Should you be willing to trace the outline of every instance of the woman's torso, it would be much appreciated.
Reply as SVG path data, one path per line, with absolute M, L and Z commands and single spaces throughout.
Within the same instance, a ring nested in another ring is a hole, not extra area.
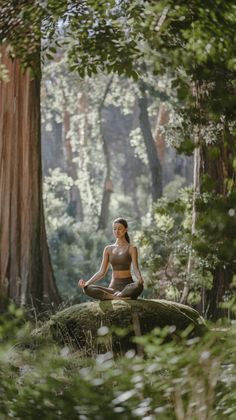
M 113 273 L 113 277 L 120 278 L 124 278 L 131 277 L 131 271 L 130 271 L 132 259 L 129 250 L 130 252 L 130 245 L 127 245 L 127 246 L 126 250 L 120 253 L 115 252 L 115 248 L 116 249 L 115 245 L 111 245 L 110 247 L 109 254 L 109 261 L 112 267 Z

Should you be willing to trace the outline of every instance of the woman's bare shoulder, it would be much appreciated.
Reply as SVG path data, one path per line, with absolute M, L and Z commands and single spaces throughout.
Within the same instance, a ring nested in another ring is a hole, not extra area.
M 130 244 L 129 249 L 132 253 L 132 251 L 137 251 L 138 248 L 137 247 L 135 244 Z
M 114 245 L 110 244 L 106 246 L 105 245 L 104 252 L 109 253 L 111 252 L 113 246 Z

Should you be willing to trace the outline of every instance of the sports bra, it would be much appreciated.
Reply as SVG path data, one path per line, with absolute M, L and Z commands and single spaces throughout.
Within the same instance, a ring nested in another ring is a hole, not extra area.
M 109 261 L 111 264 L 114 271 L 121 271 L 130 270 L 130 266 L 132 261 L 132 259 L 129 253 L 129 249 L 130 245 L 129 245 L 126 251 L 120 255 L 112 253 L 112 247 L 109 256 Z

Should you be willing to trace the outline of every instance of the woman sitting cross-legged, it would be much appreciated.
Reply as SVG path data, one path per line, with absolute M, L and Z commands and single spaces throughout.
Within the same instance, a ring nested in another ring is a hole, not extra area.
M 140 272 L 138 264 L 138 255 L 136 246 L 130 244 L 130 241 L 128 233 L 128 225 L 126 219 L 118 218 L 113 223 L 113 233 L 116 239 L 115 244 L 106 246 L 104 250 L 102 263 L 99 271 L 88 280 L 80 279 L 78 285 L 82 287 L 86 295 L 99 300 L 124 299 L 135 299 L 142 293 L 144 281 Z M 112 278 L 108 287 L 93 284 L 104 277 L 108 270 L 110 263 L 112 267 Z M 138 281 L 134 282 L 131 275 L 131 262 L 132 264 L 134 273 Z

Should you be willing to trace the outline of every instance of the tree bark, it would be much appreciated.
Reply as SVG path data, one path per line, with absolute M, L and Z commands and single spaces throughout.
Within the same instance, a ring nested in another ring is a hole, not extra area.
M 211 145 L 203 145 L 201 148 L 201 174 L 203 182 L 202 189 L 207 190 L 220 195 L 226 200 L 229 193 L 227 182 L 228 179 L 233 181 L 231 188 L 234 192 L 236 188 L 233 161 L 235 153 L 234 139 L 230 138 L 226 136 L 219 140 L 217 144 Z M 227 315 L 227 310 L 220 308 L 220 305 L 224 300 L 225 293 L 230 291 L 234 272 L 228 264 L 223 267 L 222 264 L 217 264 L 212 274 L 213 274 L 212 288 L 205 293 L 206 301 L 204 304 L 206 308 L 206 314 L 208 318 L 215 320 L 223 316 Z M 213 147 L 218 151 L 217 155 L 211 152 Z M 207 180 L 204 179 L 207 175 Z
M 217 194 L 227 200 L 227 196 L 229 192 L 227 181 L 232 180 L 232 188 L 234 191 L 236 186 L 234 174 L 233 159 L 235 153 L 235 148 L 233 139 L 229 135 L 226 118 L 222 137 L 212 144 L 208 144 L 197 135 L 195 139 L 194 160 L 194 183 L 193 200 L 192 223 L 192 236 L 196 231 L 196 225 L 197 217 L 195 205 L 197 194 L 206 192 L 212 194 Z M 213 320 L 225 315 L 225 311 L 220 307 L 220 303 L 223 302 L 225 293 L 229 291 L 233 276 L 233 272 L 227 263 L 224 267 L 220 261 L 212 271 L 213 280 L 211 289 L 206 291 L 204 284 L 201 293 L 201 301 L 202 313 Z M 206 86 L 196 82 L 193 91 L 196 97 L 196 107 L 198 110 L 200 120 L 208 120 L 208 116 L 204 112 L 205 99 L 208 95 Z M 182 304 L 186 302 L 190 288 L 189 282 L 186 282 L 181 299 Z M 190 251 L 188 262 L 187 275 L 191 273 L 192 260 L 192 256 Z
M 163 103 L 161 103 L 159 109 L 154 135 L 154 139 L 156 146 L 157 154 L 158 156 L 163 169 L 164 169 L 165 161 L 166 147 L 164 134 L 162 132 L 162 127 L 168 123 L 169 119 L 169 113 L 166 109 Z
M 195 235 L 196 231 L 196 221 L 197 217 L 196 208 L 196 199 L 200 192 L 200 170 L 201 162 L 200 153 L 200 149 L 197 145 L 198 141 L 198 137 L 195 140 L 196 148 L 195 146 L 194 153 L 194 157 L 193 190 L 192 213 L 192 221 L 191 232 L 192 236 Z M 192 255 L 192 251 L 190 248 L 189 256 L 188 254 L 187 273 L 187 277 L 182 294 L 180 301 L 180 303 L 186 304 L 190 289 L 190 279 L 192 268 L 192 259 L 193 259 Z M 192 249 L 192 240 L 191 242 L 191 247 Z
M 39 54 L 34 61 L 37 73 L 32 79 L 30 69 L 22 73 L 19 61 L 9 59 L 6 48 L 2 46 L 1 50 L 3 57 L 3 63 L 8 67 L 10 82 L 0 82 L 0 103 L 1 107 L 0 122 L 0 248 L 1 252 L 0 259 L 0 297 L 2 305 L 12 300 L 19 305 L 24 305 L 41 309 L 43 304 L 58 305 L 61 301 L 56 285 L 50 260 L 45 230 L 42 194 L 42 179 L 40 133 L 40 63 Z
M 107 226 L 109 218 L 109 212 L 110 198 L 113 191 L 111 176 L 111 160 L 110 156 L 109 143 L 105 134 L 104 133 L 102 125 L 102 110 L 113 79 L 112 77 L 108 82 L 101 102 L 99 108 L 99 115 L 100 129 L 103 146 L 104 155 L 105 159 L 106 167 L 106 172 L 102 199 L 101 208 L 98 225 L 98 230 L 104 230 Z
M 208 318 L 214 321 L 218 319 L 223 316 L 227 316 L 228 312 L 228 309 L 219 307 L 223 301 L 226 292 L 230 290 L 231 285 L 233 276 L 233 272 L 229 267 L 225 268 L 221 266 L 217 266 L 213 273 L 213 281 L 211 290 L 206 292 L 206 312 L 204 315 Z
M 146 93 L 146 85 L 142 80 L 139 84 L 139 88 L 142 96 L 138 100 L 140 111 L 139 120 L 140 118 L 140 125 L 146 147 L 148 160 L 151 173 L 152 185 L 151 184 L 152 199 L 155 203 L 162 195 L 162 169 L 160 161 L 157 155 L 156 146 L 152 133 L 148 113 L 148 101 Z

